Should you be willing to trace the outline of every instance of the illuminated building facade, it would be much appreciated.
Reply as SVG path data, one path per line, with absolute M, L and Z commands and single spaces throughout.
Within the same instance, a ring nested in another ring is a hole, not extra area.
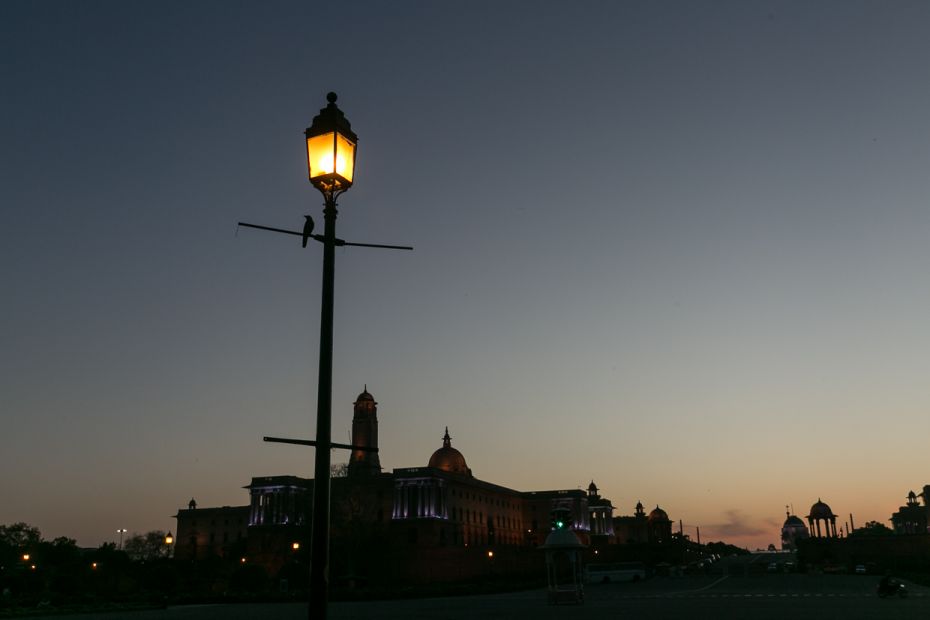
M 452 445 L 452 438 L 447 427 L 440 446 L 433 452 L 425 466 L 399 468 L 383 473 L 377 451 L 352 450 L 344 476 L 332 478 L 332 552 L 334 574 L 365 572 L 360 566 L 376 561 L 378 557 L 390 558 L 390 571 L 399 577 L 434 579 L 469 577 L 487 570 L 489 558 L 510 572 L 537 570 L 543 556 L 533 553 L 557 523 L 574 531 L 583 544 L 627 542 L 614 534 L 617 523 L 610 500 L 601 496 L 593 480 L 587 490 L 519 491 L 476 478 L 461 452 Z M 178 550 L 175 557 L 193 559 L 241 552 L 243 558 L 266 567 L 271 575 L 298 556 L 295 552 L 308 541 L 314 480 L 294 476 L 254 477 L 248 485 L 249 505 L 240 507 L 178 510 Z M 245 534 L 236 533 L 237 542 L 245 537 L 245 549 L 210 546 L 205 537 L 181 552 L 182 537 L 202 526 L 207 509 L 234 513 L 244 526 Z M 377 403 L 366 388 L 353 402 L 352 445 L 378 448 Z M 659 542 L 670 539 L 671 523 L 659 508 L 643 520 L 642 534 L 637 525 L 635 538 Z

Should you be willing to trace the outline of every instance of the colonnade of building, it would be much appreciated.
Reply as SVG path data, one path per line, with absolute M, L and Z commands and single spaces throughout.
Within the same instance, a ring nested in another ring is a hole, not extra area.
M 249 526 L 266 525 L 299 525 L 305 523 L 307 508 L 307 491 L 301 488 L 286 486 L 280 487 L 260 487 L 251 489 L 250 496 Z
M 434 478 L 398 479 L 395 484 L 393 512 L 393 519 L 435 518 L 449 519 L 448 511 L 447 490 L 442 480 Z

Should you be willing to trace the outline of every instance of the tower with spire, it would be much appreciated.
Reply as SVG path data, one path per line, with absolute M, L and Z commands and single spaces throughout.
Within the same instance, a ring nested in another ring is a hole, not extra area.
M 366 384 L 362 393 L 359 394 L 354 404 L 354 412 L 352 426 L 352 445 L 373 448 L 378 448 L 378 436 L 377 403 L 368 391 Z M 381 472 L 381 467 L 378 453 L 362 450 L 352 450 L 348 467 L 348 475 L 353 476 L 375 475 Z

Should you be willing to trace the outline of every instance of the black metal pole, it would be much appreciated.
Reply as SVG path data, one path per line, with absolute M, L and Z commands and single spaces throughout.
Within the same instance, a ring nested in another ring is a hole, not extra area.
M 323 620 L 327 619 L 329 556 L 331 432 L 332 357 L 333 351 L 334 263 L 334 251 L 336 242 L 335 225 L 337 214 L 335 198 L 332 192 L 326 192 L 324 214 L 325 227 L 323 240 L 324 250 L 320 335 L 320 345 L 317 417 L 311 547 L 309 618 L 313 620 Z

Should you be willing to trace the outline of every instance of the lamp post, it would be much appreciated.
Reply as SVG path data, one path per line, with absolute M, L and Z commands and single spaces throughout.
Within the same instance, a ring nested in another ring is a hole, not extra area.
M 314 222 L 310 216 L 306 216 L 303 232 L 241 222 L 241 226 L 302 237 L 303 248 L 310 239 L 322 243 L 324 247 L 320 337 L 316 439 L 311 440 L 265 437 L 266 441 L 315 447 L 314 488 L 312 515 L 309 617 L 313 620 L 324 620 L 327 616 L 330 508 L 331 448 L 377 452 L 375 447 L 349 445 L 331 442 L 331 412 L 334 290 L 334 248 L 348 246 L 403 250 L 414 250 L 409 246 L 349 242 L 336 237 L 337 198 L 351 187 L 354 177 L 357 137 L 343 113 L 336 105 L 337 95 L 331 92 L 327 96 L 328 105 L 322 109 L 305 131 L 308 172 L 310 181 L 324 196 L 324 235 L 313 234 Z
M 350 187 L 353 181 L 357 139 L 342 111 L 336 105 L 337 95 L 331 92 L 327 96 L 328 105 L 314 118 L 310 127 L 305 130 L 309 180 L 324 196 L 324 232 L 322 241 L 324 248 L 320 335 L 316 440 L 311 541 L 311 559 L 309 617 L 314 620 L 325 620 L 327 615 L 330 507 L 331 415 L 333 332 L 335 226 L 337 214 L 336 199 Z M 307 219 L 309 229 L 308 234 L 312 231 L 312 219 Z
M 122 548 L 123 534 L 127 532 L 128 530 L 124 528 L 120 528 L 116 531 L 119 533 L 119 545 L 118 549 L 122 551 Z

